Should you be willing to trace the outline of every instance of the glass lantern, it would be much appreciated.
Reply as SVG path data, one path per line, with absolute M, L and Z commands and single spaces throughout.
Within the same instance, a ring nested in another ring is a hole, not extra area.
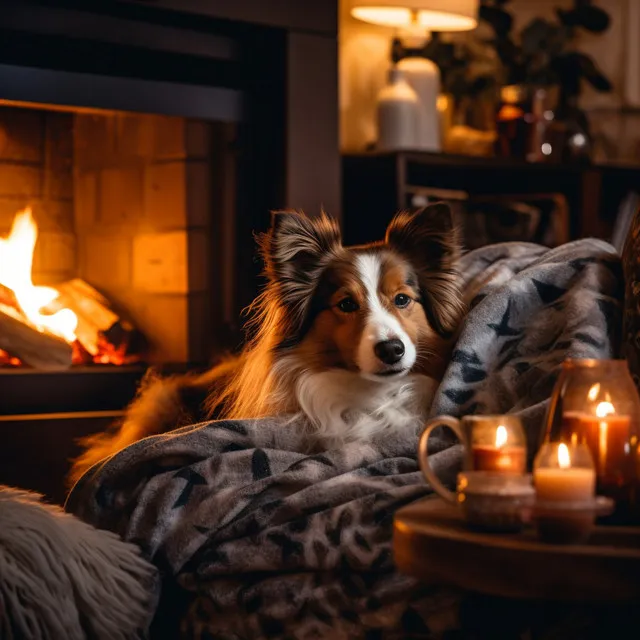
M 590 451 L 595 465 L 597 494 L 612 498 L 617 506 L 612 520 L 618 523 L 640 523 L 640 506 L 638 498 L 638 486 L 640 475 L 640 445 L 639 441 L 640 409 L 640 398 L 630 374 L 626 360 L 566 360 L 563 365 L 550 402 L 541 444 L 559 442 L 564 442 L 571 445 L 586 444 Z

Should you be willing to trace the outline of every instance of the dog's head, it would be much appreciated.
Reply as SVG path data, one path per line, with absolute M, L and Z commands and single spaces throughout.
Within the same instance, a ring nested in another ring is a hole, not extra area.
M 449 207 L 444 204 L 434 204 L 415 213 L 399 213 L 389 225 L 384 241 L 366 246 L 343 247 L 338 223 L 324 214 L 317 218 L 309 218 L 300 213 L 280 212 L 274 214 L 272 228 L 263 238 L 262 247 L 269 284 L 267 293 L 270 303 L 277 304 L 281 309 L 276 350 L 280 352 L 294 351 L 313 369 L 341 368 L 359 372 L 368 379 L 382 380 L 395 378 L 416 370 L 430 374 L 446 340 L 453 334 L 464 312 L 456 269 L 459 247 Z

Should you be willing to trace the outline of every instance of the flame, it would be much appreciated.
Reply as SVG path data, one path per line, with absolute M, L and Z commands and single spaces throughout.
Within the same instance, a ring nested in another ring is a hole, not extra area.
M 595 383 L 589 390 L 587 395 L 589 400 L 594 401 L 595 401 L 600 391 L 600 383 Z
M 49 315 L 42 314 L 40 310 L 58 297 L 59 293 L 53 288 L 34 285 L 32 281 L 32 271 L 33 255 L 38 233 L 37 226 L 33 218 L 30 207 L 16 213 L 11 230 L 8 236 L 0 239 L 0 284 L 12 290 L 20 309 L 31 324 L 41 332 L 48 332 L 63 338 L 71 343 L 75 340 L 75 331 L 77 324 L 77 317 L 70 309 L 63 309 Z
M 561 442 L 558 447 L 558 454 L 557 452 L 558 460 L 558 464 L 561 469 L 566 469 L 571 467 L 571 461 L 569 451 L 567 445 Z
M 507 444 L 508 435 L 506 427 L 502 425 L 497 427 L 496 432 L 495 444 L 496 448 L 502 448 Z
M 615 413 L 615 408 L 611 402 L 606 401 L 604 402 L 600 402 L 597 406 L 595 412 L 597 417 L 602 418 Z

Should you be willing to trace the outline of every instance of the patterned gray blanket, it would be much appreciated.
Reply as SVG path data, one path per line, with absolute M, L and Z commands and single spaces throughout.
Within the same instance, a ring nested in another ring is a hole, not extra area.
M 67 508 L 98 527 L 114 530 L 127 540 L 136 542 L 162 571 L 173 610 L 181 601 L 183 633 L 195 638 L 381 638 L 436 637 L 457 624 L 461 595 L 441 586 L 422 586 L 394 571 L 391 549 L 392 518 L 396 508 L 430 493 L 416 463 L 417 434 L 389 438 L 373 445 L 353 445 L 312 456 L 299 454 L 295 429 L 275 419 L 237 422 L 223 421 L 192 426 L 136 443 L 87 473 L 69 496 Z M 502 244 L 475 250 L 462 258 L 470 310 L 449 367 L 435 398 L 432 413 L 512 412 L 523 416 L 531 443 L 536 443 L 545 408 L 561 361 L 568 357 L 608 358 L 616 354 L 622 286 L 618 257 L 612 246 L 596 240 L 582 240 L 551 250 L 532 244 Z M 461 451 L 442 435 L 432 463 L 445 480 L 455 478 Z M 273 433 L 288 428 L 288 441 L 275 450 Z

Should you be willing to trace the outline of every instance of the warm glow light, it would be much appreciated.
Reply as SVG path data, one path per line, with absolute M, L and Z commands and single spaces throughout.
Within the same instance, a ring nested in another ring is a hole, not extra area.
M 595 401 L 599 393 L 600 389 L 600 383 L 595 383 L 595 384 L 591 386 L 587 395 L 589 400 L 591 401 Z
M 598 404 L 595 412 L 597 417 L 602 418 L 615 413 L 615 408 L 611 402 L 606 401 Z
M 501 448 L 505 446 L 507 442 L 508 437 L 507 430 L 503 425 L 497 426 L 496 432 L 495 445 L 497 448 Z
M 51 314 L 43 314 L 41 309 L 57 298 L 59 294 L 55 289 L 48 287 L 34 286 L 32 280 L 32 269 L 33 257 L 38 231 L 29 207 L 15 215 L 11 230 L 8 236 L 0 239 L 0 284 L 12 290 L 17 302 L 28 321 L 39 331 L 52 333 L 72 343 L 75 339 L 75 331 L 77 324 L 77 317 L 70 309 L 63 309 Z
M 474 29 L 477 25 L 477 20 L 473 18 L 448 13 L 441 11 L 423 10 L 418 12 L 417 22 L 426 29 L 433 31 L 462 31 Z
M 357 19 L 378 25 L 399 28 L 407 27 L 411 25 L 418 26 L 425 30 L 450 32 L 472 30 L 477 26 L 478 0 L 365 0 L 361 2 L 352 0 L 351 15 Z
M 609 426 L 607 422 L 604 420 L 598 423 L 598 462 L 601 469 L 604 469 L 606 465 L 607 452 L 608 446 L 608 430 Z M 599 418 L 604 418 L 615 413 L 615 408 L 612 403 L 608 401 L 604 401 L 599 403 L 596 408 L 596 416 Z
M 558 464 L 561 469 L 568 469 L 571 465 L 571 461 L 569 451 L 567 445 L 561 442 L 558 447 Z
M 409 9 L 389 7 L 366 7 L 356 7 L 352 11 L 353 17 L 362 21 L 383 26 L 398 27 L 405 27 L 412 24 L 412 14 Z

